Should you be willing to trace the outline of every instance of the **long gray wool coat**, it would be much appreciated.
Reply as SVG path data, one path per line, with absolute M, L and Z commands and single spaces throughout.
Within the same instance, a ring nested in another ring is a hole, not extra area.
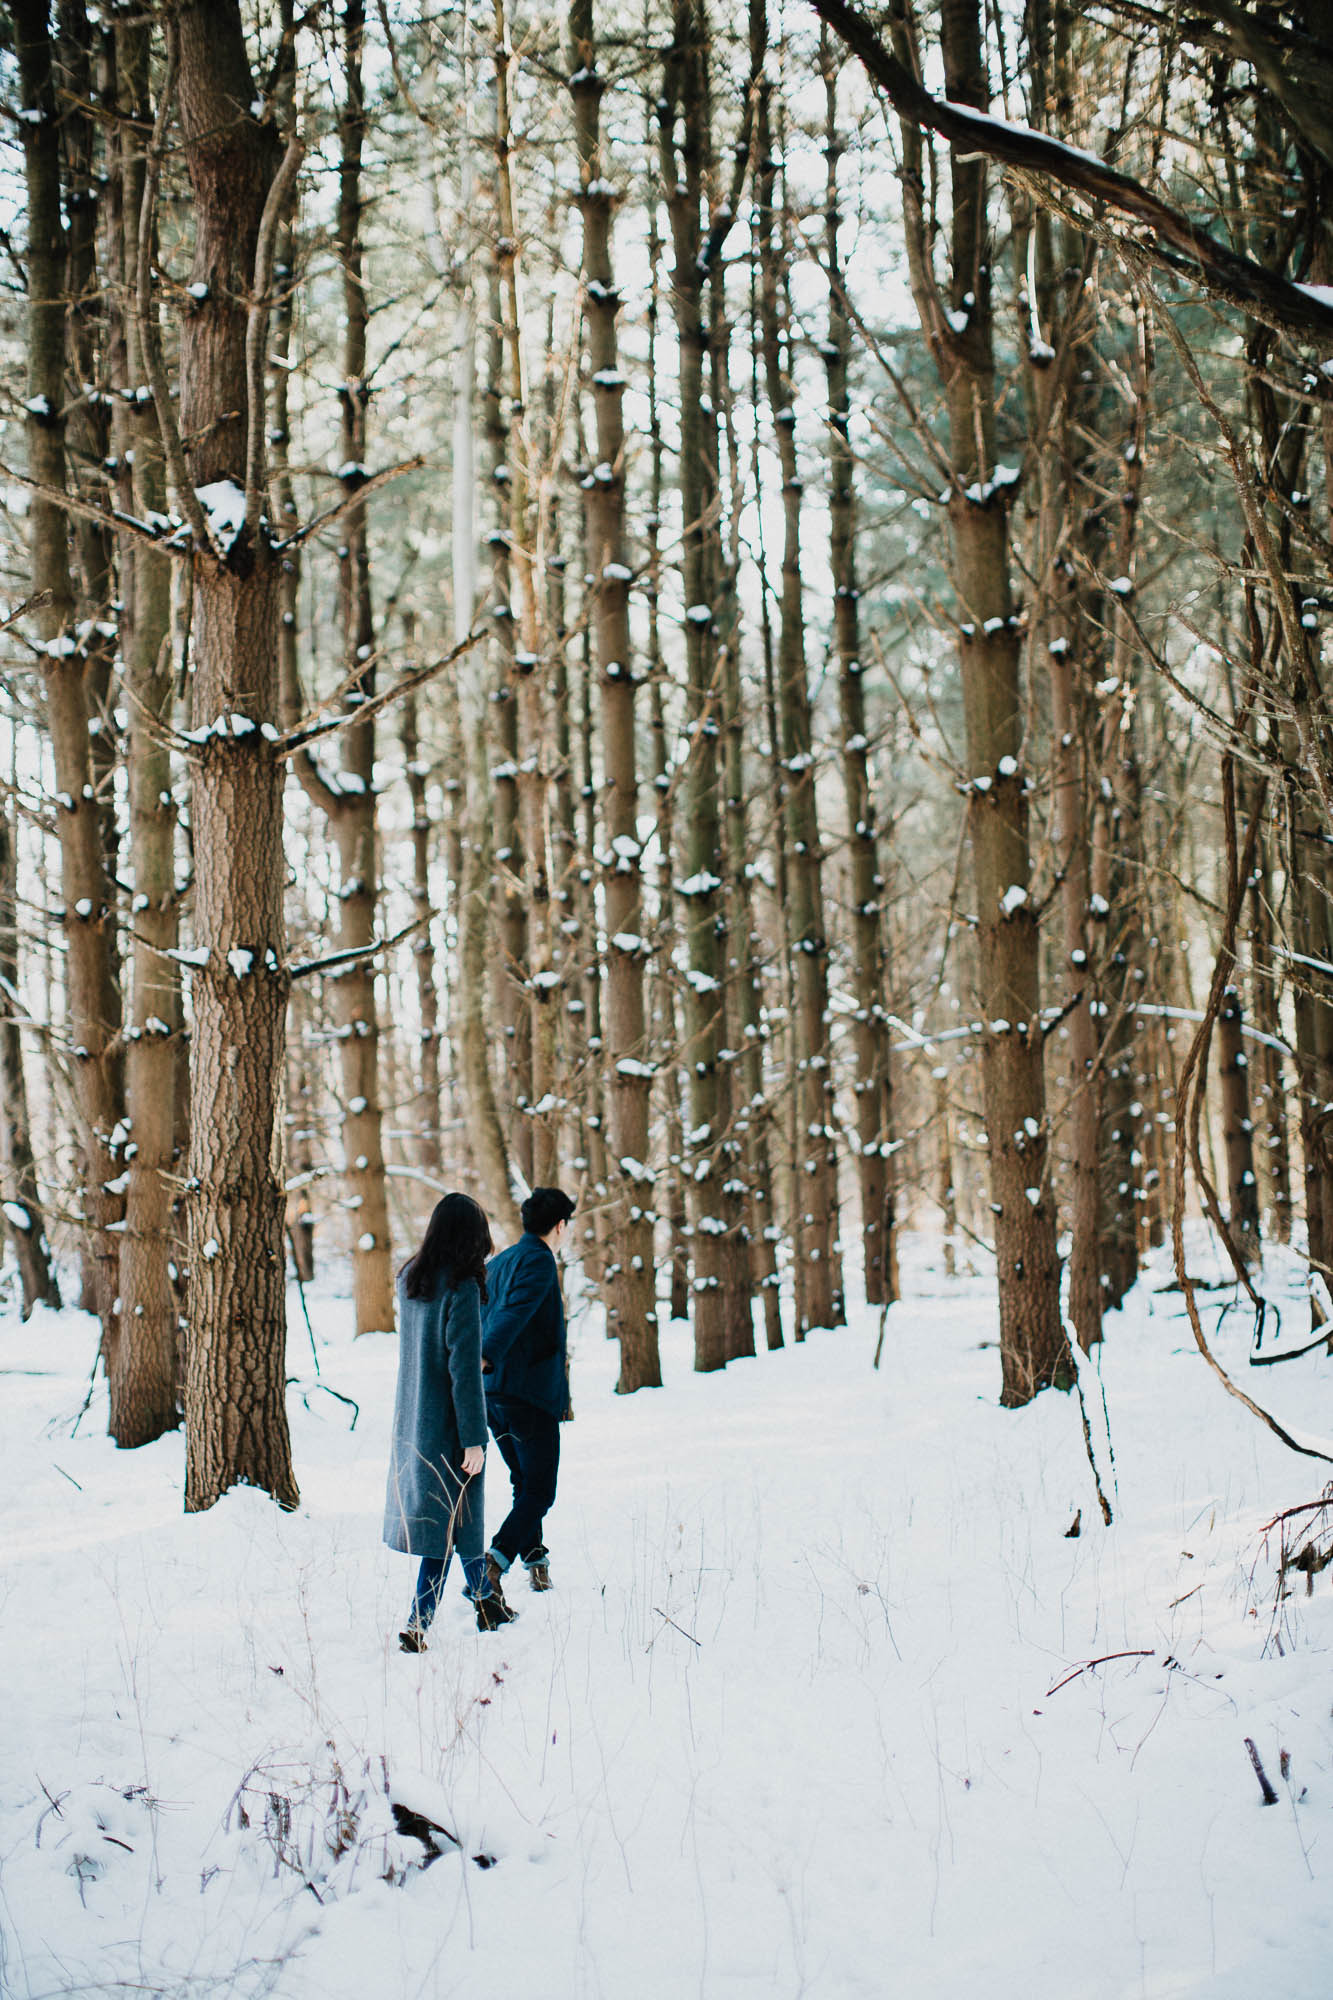
M 481 1556 L 484 1551 L 483 1477 L 462 1481 L 461 1462 L 464 1448 L 486 1444 L 487 1428 L 481 1368 L 480 1292 L 476 1281 L 469 1278 L 454 1288 L 442 1280 L 438 1296 L 426 1301 L 407 1298 L 400 1281 L 398 1289 L 400 1336 L 399 1365 L 383 1537 L 390 1548 L 417 1556 Z

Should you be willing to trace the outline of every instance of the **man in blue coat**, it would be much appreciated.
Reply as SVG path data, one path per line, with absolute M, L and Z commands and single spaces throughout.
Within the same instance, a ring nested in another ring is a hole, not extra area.
M 560 1189 L 538 1187 L 521 1204 L 522 1237 L 487 1264 L 487 1297 L 482 1316 L 482 1367 L 488 1423 L 512 1479 L 513 1507 L 492 1538 L 486 1561 L 491 1587 L 499 1592 L 502 1578 L 516 1560 L 522 1560 L 534 1591 L 551 1589 L 548 1551 L 543 1540 L 544 1519 L 555 1501 L 559 1459 L 559 1425 L 567 1407 L 566 1326 L 556 1253 L 565 1236 L 575 1203 Z

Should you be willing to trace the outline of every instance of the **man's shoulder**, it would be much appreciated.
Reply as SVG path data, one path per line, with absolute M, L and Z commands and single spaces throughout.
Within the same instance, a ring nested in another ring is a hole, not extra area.
M 519 1265 L 530 1261 L 534 1250 L 549 1255 L 549 1250 L 540 1240 L 525 1231 L 516 1241 L 497 1253 L 488 1261 L 487 1268 L 488 1278 L 505 1277 Z

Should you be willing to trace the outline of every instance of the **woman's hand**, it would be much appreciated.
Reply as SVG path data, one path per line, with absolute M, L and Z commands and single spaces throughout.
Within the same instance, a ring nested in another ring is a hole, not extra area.
M 462 1469 L 465 1477 L 471 1478 L 481 1473 L 483 1469 L 485 1452 L 484 1446 L 475 1446 L 464 1449 L 462 1461 Z

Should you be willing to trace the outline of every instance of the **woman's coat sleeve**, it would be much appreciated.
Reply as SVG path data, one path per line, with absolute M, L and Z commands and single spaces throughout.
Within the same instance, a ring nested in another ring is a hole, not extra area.
M 474 1281 L 467 1281 L 454 1292 L 449 1301 L 445 1330 L 448 1363 L 459 1441 L 463 1449 L 485 1445 L 487 1438 L 486 1410 L 481 1368 L 481 1321 L 479 1289 Z

